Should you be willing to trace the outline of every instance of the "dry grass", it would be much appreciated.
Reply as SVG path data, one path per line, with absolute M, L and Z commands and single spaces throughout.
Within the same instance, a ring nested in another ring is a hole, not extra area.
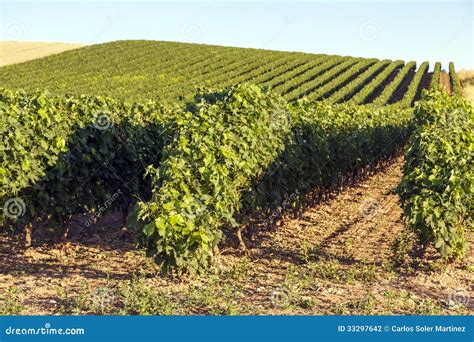
M 461 70 L 458 72 L 458 76 L 461 81 L 472 80 L 474 79 L 474 70 Z
M 471 101 L 471 102 L 474 106 L 474 70 L 462 70 L 458 72 L 458 74 L 459 80 L 462 82 L 463 86 L 463 93 L 466 98 Z
M 79 44 L 55 43 L 27 42 L 5 41 L 0 41 L 0 66 L 3 66 L 11 64 L 24 62 L 30 60 L 43 57 L 54 54 L 84 46 Z
M 471 101 L 471 102 L 474 106 L 474 85 L 467 84 L 469 85 L 464 86 L 463 89 L 464 96 Z

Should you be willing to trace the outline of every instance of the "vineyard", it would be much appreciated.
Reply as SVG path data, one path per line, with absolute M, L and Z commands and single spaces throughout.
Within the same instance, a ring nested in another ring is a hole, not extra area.
M 473 108 L 462 96 L 462 85 L 451 62 L 446 72 L 438 62 L 430 73 L 429 64 L 409 62 L 152 41 L 121 41 L 89 46 L 22 63 L 0 68 L 0 130 L 2 134 L 0 169 L 1 226 L 4 231 L 0 246 L 9 240 L 11 250 L 21 250 L 25 255 L 49 240 L 68 258 L 68 244 L 75 238 L 96 239 L 104 222 L 112 217 L 120 237 L 146 253 L 147 258 L 126 271 L 153 272 L 182 278 L 199 276 L 209 282 L 216 267 L 245 254 L 259 271 L 263 260 L 273 261 L 273 249 L 283 241 L 267 242 L 285 232 L 290 242 L 298 231 L 301 238 L 274 257 L 286 266 L 284 300 L 300 309 L 313 309 L 302 292 L 314 293 L 311 280 L 375 282 L 375 269 L 404 277 L 410 274 L 412 266 L 433 260 L 449 269 L 472 254 L 468 242 L 472 239 L 474 174 Z M 149 308 L 172 304 L 156 297 L 134 274 L 133 289 L 114 286 L 123 314 L 161 314 Z M 389 243 L 378 236 L 380 259 L 390 254 L 390 260 L 362 260 L 350 251 L 353 240 L 372 235 L 380 227 L 393 236 Z M 398 180 L 381 181 L 384 193 L 379 193 L 373 179 L 384 172 L 398 174 Z M 0 255 L 10 267 L 25 262 L 0 249 Z M 472 264 L 453 271 L 460 279 L 472 278 Z M 336 229 L 329 223 L 326 231 L 315 233 L 316 228 L 338 219 L 351 222 Z M 133 296 L 151 296 L 153 303 L 134 302 L 129 291 L 143 291 Z M 200 307 L 192 286 L 187 298 L 178 301 Z M 99 313 L 85 301 L 76 303 L 82 312 Z M 316 210 L 316 217 L 306 232 L 304 216 Z M 235 283 L 228 289 L 210 290 L 229 297 Z M 382 213 L 386 204 L 391 222 L 386 226 Z M 227 277 L 247 277 L 251 272 L 247 269 Z M 353 191 L 360 191 L 368 197 L 358 201 Z M 342 201 L 348 213 L 341 214 L 337 202 Z M 2 273 L 15 274 L 8 266 L 0 266 Z M 298 221 L 294 233 L 286 225 Z M 377 215 L 379 224 L 368 227 Z M 344 308 L 330 309 L 337 313 L 345 313 Z M 320 219 L 334 210 L 334 217 Z M 376 201 L 374 197 L 386 198 L 386 203 Z M 305 284 L 294 285 L 295 277 Z M 270 304 L 279 308 L 271 295 Z M 400 213 L 393 219 L 390 210 Z M 442 82 L 449 77 L 448 89 Z M 472 309 L 466 304 L 459 311 Z M 370 192 L 363 187 L 371 183 Z M 351 238 L 338 239 L 348 233 Z M 142 266 L 153 260 L 153 266 Z M 160 294 L 165 298 L 176 294 Z M 430 313 L 445 312 L 426 309 Z
M 416 72 L 416 62 L 410 62 L 370 59 L 291 52 L 286 52 L 167 42 L 141 41 L 121 41 L 90 46 L 0 69 L 0 77 L 3 87 L 33 91 L 45 88 L 55 94 L 98 95 L 130 100 L 157 99 L 170 102 L 192 99 L 198 87 L 215 87 L 223 89 L 236 84 L 248 82 L 269 89 L 291 102 L 305 96 L 311 100 L 327 99 L 336 103 L 346 101 L 354 97 L 358 104 L 366 103 L 411 105 L 420 95 L 420 90 L 429 86 L 431 77 L 427 63 L 423 63 Z

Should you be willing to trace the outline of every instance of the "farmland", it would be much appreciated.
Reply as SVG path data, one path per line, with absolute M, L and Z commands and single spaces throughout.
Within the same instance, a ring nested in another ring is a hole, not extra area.
M 2 263 L 0 270 L 2 281 L 0 288 L 5 290 L 10 286 L 16 290 L 7 296 L 12 308 L 23 314 L 111 314 L 305 314 L 455 314 L 472 313 L 473 309 L 450 301 L 454 291 L 461 299 L 470 291 L 468 280 L 472 278 L 467 260 L 459 265 L 447 265 L 428 256 L 413 259 L 409 256 L 418 251 L 412 244 L 412 235 L 401 239 L 404 227 L 400 219 L 402 211 L 393 191 L 400 179 L 403 160 L 398 160 L 382 172 L 357 186 L 342 193 L 332 201 L 311 207 L 300 218 L 288 219 L 274 230 L 263 230 L 247 241 L 248 253 L 238 252 L 236 240 L 229 239 L 222 246 L 222 252 L 208 275 L 177 282 L 160 276 L 160 270 L 135 245 L 137 240 L 130 231 L 121 229 L 121 218 L 115 214 L 102 219 L 90 230 L 82 230 L 81 218 L 77 218 L 72 224 L 70 241 L 65 246 L 49 244 L 47 234 L 23 254 L 20 239 L 12 240 L 3 235 L 0 241 Z M 131 269 L 136 271 L 136 277 L 130 275 Z M 404 267 L 393 267 L 401 261 Z
M 328 99 L 333 102 L 342 102 L 360 93 L 365 94 L 363 99 L 358 99 L 358 103 L 395 103 L 403 100 L 404 105 L 409 105 L 419 97 L 420 89 L 428 87 L 430 77 L 423 63 L 416 78 L 416 63 L 396 61 L 313 54 L 167 42 L 141 41 L 120 41 L 90 46 L 0 69 L 0 76 L 4 87 L 16 88 L 29 90 L 44 89 L 60 94 L 66 93 L 108 96 L 124 99 L 159 99 L 169 101 L 191 100 L 197 87 L 205 86 L 223 88 L 240 83 L 248 82 L 270 89 L 290 102 L 305 96 L 312 100 Z M 409 84 L 413 90 L 404 96 Z M 368 82 L 378 76 L 377 83 Z
M 0 167 L 3 232 L 0 236 L 1 313 L 151 314 L 472 314 L 473 251 L 472 216 L 472 108 L 462 96 L 463 84 L 452 63 L 445 65 L 410 62 L 152 41 L 122 41 L 89 46 L 26 62 L 0 68 L 0 119 L 3 155 Z
M 20 63 L 54 54 L 57 54 L 69 50 L 85 46 L 81 44 L 48 43 L 41 43 L 33 42 L 29 43 L 10 41 L 0 41 L 0 66 L 2 66 L 16 63 Z
M 463 94 L 472 102 L 470 103 L 474 103 L 474 71 L 468 71 L 464 70 L 458 73 L 459 77 L 459 78 L 463 83 Z

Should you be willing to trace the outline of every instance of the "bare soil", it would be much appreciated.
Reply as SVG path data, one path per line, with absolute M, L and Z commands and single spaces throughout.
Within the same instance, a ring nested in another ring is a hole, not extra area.
M 53 244 L 39 236 L 31 249 L 23 250 L 20 236 L 4 233 L 0 235 L 0 299 L 8 288 L 14 287 L 20 291 L 18 301 L 22 304 L 21 314 L 64 314 L 65 298 L 61 293 L 74 297 L 86 286 L 89 292 L 102 287 L 115 287 L 129 283 L 138 272 L 150 288 L 165 291 L 172 303 L 193 303 L 184 313 L 192 314 L 210 314 L 215 306 L 234 305 L 237 309 L 230 313 L 249 314 L 464 314 L 474 314 L 474 272 L 474 254 L 471 248 L 463 261 L 452 264 L 441 263 L 430 248 L 422 250 L 416 245 L 398 251 L 403 260 L 396 263 L 394 241 L 404 236 L 410 238 L 401 219 L 402 210 L 394 190 L 401 178 L 402 158 L 398 158 L 385 170 L 370 177 L 355 187 L 347 189 L 330 201 L 310 207 L 298 218 L 285 218 L 273 229 L 262 229 L 245 238 L 249 250 L 245 253 L 238 250 L 238 243 L 232 236 L 225 240 L 209 277 L 178 279 L 161 276 L 157 267 L 136 246 L 136 236 L 122 226 L 120 215 L 108 215 L 92 228 L 83 229 L 80 217 L 72 224 L 70 241 L 64 245 Z M 78 304 L 76 313 L 86 314 L 95 313 Z M 173 306 L 171 313 L 183 313 Z M 200 288 L 200 296 L 196 297 L 196 288 Z M 473 238 L 471 233 L 468 238 L 472 246 Z M 113 306 L 106 312 L 115 313 Z M 208 290 L 204 296 L 203 288 Z
M 440 74 L 440 84 L 442 89 L 445 89 L 450 95 L 452 92 L 452 87 L 449 75 L 447 72 L 443 71 Z

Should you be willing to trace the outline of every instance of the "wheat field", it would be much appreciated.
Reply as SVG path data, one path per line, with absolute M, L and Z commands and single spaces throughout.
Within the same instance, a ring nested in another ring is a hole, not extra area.
M 43 57 L 84 46 L 80 44 L 56 43 L 34 42 L 1 41 L 0 42 L 0 66 L 3 66 L 11 64 L 24 62 L 30 60 Z

